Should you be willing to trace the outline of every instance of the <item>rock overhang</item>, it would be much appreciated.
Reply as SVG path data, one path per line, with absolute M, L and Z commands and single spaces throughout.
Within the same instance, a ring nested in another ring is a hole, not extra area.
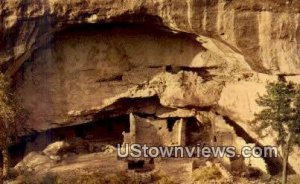
M 285 5 L 286 1 L 279 2 L 269 1 L 263 2 L 246 1 L 248 2 L 234 1 L 174 1 L 170 3 L 158 1 L 86 1 L 82 0 L 69 2 L 53 1 L 30 2 L 6 1 L 2 1 L 2 40 L 1 59 L 2 67 L 6 68 L 10 65 L 16 65 L 9 70 L 13 73 L 30 55 L 35 49 L 40 47 L 38 42 L 58 31 L 70 25 L 89 23 L 95 24 L 100 23 L 117 21 L 138 22 L 136 21 L 155 22 L 174 31 L 189 33 L 198 36 L 203 35 L 207 37 L 216 39 L 220 42 L 225 43 L 242 55 L 254 71 L 269 73 L 299 73 L 298 58 L 295 54 L 297 50 L 297 35 L 295 35 L 298 31 L 297 20 L 297 4 L 293 1 Z M 274 25 L 274 29 L 280 29 L 281 35 L 273 35 L 271 29 L 268 24 Z M 273 60 L 267 59 L 272 53 L 267 51 L 268 49 L 277 54 Z M 285 51 L 281 51 L 277 48 L 284 45 L 289 49 Z M 268 19 L 269 23 L 265 24 L 261 21 Z M 285 62 L 291 63 L 286 67 L 283 63 Z M 287 25 L 280 28 L 279 25 Z M 270 41 L 276 44 L 268 44 Z M 290 56 L 295 55 L 293 60 Z M 291 43 L 285 44 L 291 40 Z
M 177 0 L 172 2 L 160 1 L 87 1 L 45 1 L 38 3 L 27 1 L 1 1 L 1 19 L 2 23 L 0 27 L 1 42 L 0 46 L 1 50 L 0 58 L 1 68 L 9 75 L 15 74 L 23 64 L 29 58 L 44 45 L 50 42 L 54 33 L 58 33 L 67 27 L 82 24 L 99 24 L 115 22 L 131 22 L 145 23 L 154 22 L 155 26 L 175 32 L 189 33 L 208 50 L 212 51 L 215 60 L 231 63 L 232 68 L 228 71 L 216 71 L 221 77 L 212 78 L 212 88 L 200 86 L 207 91 L 197 91 L 199 86 L 187 84 L 188 88 L 183 88 L 187 91 L 181 98 L 169 99 L 160 92 L 164 87 L 160 86 L 153 89 L 153 85 L 149 84 L 144 88 L 134 87 L 125 93 L 107 100 L 106 105 L 112 104 L 120 98 L 133 98 L 147 97 L 159 94 L 161 104 L 175 108 L 193 107 L 200 106 L 201 99 L 210 100 L 209 106 L 217 106 L 216 111 L 232 117 L 248 131 L 252 132 L 247 125 L 256 109 L 255 98 L 258 92 L 263 93 L 266 80 L 277 80 L 275 75 L 264 75 L 259 73 L 278 74 L 299 74 L 299 47 L 299 11 L 297 1 L 266 1 L 262 2 L 252 1 L 185 1 Z M 202 77 L 195 77 L 193 72 L 186 71 L 179 73 L 166 73 L 153 80 L 154 82 L 167 80 L 174 77 L 179 79 L 183 76 L 192 79 L 198 78 L 202 80 Z M 81 112 L 96 113 L 101 112 L 102 106 L 97 105 L 87 109 L 68 111 L 71 116 L 75 115 L 78 123 L 85 121 L 81 117 Z M 236 70 L 235 66 L 243 66 L 247 71 Z M 170 82 L 170 86 L 178 86 L 177 82 Z M 292 80 L 298 82 L 297 77 L 288 77 Z M 190 91 L 197 92 L 197 95 L 190 95 Z M 173 95 L 178 96 L 180 90 Z M 214 97 L 214 99 L 210 99 L 205 96 Z M 175 92 L 170 88 L 168 92 Z M 169 101 L 176 101 L 175 105 Z M 212 95 L 213 90 L 218 92 Z M 225 78 L 223 73 L 228 73 Z

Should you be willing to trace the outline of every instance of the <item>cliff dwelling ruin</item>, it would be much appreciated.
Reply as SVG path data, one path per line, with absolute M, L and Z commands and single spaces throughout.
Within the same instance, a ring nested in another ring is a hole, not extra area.
M 41 151 L 49 144 L 56 141 L 80 139 L 77 152 L 100 152 L 104 144 L 116 147 L 117 144 L 136 143 L 160 146 L 190 146 L 200 144 L 207 144 L 234 145 L 237 137 L 232 129 L 217 115 L 210 112 L 222 85 L 222 77 L 216 76 L 215 72 L 227 69 L 227 64 L 218 66 L 213 63 L 214 59 L 220 57 L 207 49 L 191 35 L 183 33 L 178 33 L 152 25 L 120 23 L 115 24 L 73 26 L 57 33 L 40 48 L 36 50 L 15 74 L 17 91 L 20 95 L 20 100 L 28 113 L 28 121 L 33 130 L 39 132 L 27 143 L 23 152 L 24 156 L 33 151 Z M 264 172 L 268 172 L 268 167 L 261 158 L 258 165 Z M 176 90 L 177 86 L 179 87 L 178 95 L 168 97 L 168 91 Z M 208 95 L 204 101 L 198 94 L 209 92 L 215 95 Z M 135 96 L 127 95 L 128 91 L 140 93 Z M 195 89 L 196 94 L 189 94 L 188 88 Z M 221 121 L 227 129 L 220 125 L 215 121 Z M 224 161 L 230 169 L 230 161 Z M 196 86 L 203 83 L 202 87 Z M 203 107 L 195 107 L 199 104 Z M 214 117 L 218 120 L 210 120 Z M 178 105 L 174 106 L 178 101 Z
M 254 99 L 264 92 L 264 84 L 270 80 L 277 80 L 277 76 L 267 76 L 267 72 L 272 72 L 273 68 L 267 64 L 258 62 L 259 58 L 254 50 L 259 47 L 250 40 L 236 41 L 244 36 L 237 33 L 236 39 L 231 39 L 223 29 L 228 24 L 220 26 L 220 34 L 209 28 L 210 24 L 204 26 L 205 32 L 197 32 L 190 21 L 188 26 L 191 31 L 180 29 L 180 24 L 169 23 L 157 16 L 147 15 L 142 8 L 137 14 L 124 13 L 106 21 L 93 21 L 95 17 L 84 15 L 86 21 L 52 29 L 52 20 L 45 18 L 40 20 L 42 25 L 38 39 L 32 41 L 34 46 L 22 59 L 15 59 L 12 65 L 1 66 L 14 80 L 13 86 L 18 96 L 18 101 L 23 105 L 29 132 L 22 137 L 19 144 L 10 148 L 13 166 L 22 168 L 24 163 L 29 162 L 32 155 L 48 160 L 40 165 L 31 165 L 32 170 L 49 170 L 57 172 L 68 170 L 82 166 L 88 168 L 97 162 L 106 172 L 127 170 L 144 173 L 151 172 L 156 169 L 161 170 L 171 175 L 178 175 L 175 170 L 183 170 L 178 180 L 183 183 L 195 169 L 214 163 L 221 170 L 224 177 L 231 181 L 235 171 L 246 173 L 252 167 L 260 175 L 268 176 L 279 174 L 282 163 L 282 158 L 253 157 L 249 158 L 236 157 L 232 158 L 200 158 L 166 159 L 162 158 L 148 159 L 116 159 L 117 145 L 134 144 L 146 144 L 152 146 L 194 146 L 199 145 L 222 146 L 235 146 L 238 153 L 245 145 L 249 147 L 271 145 L 272 141 L 259 139 L 248 123 L 253 119 L 253 115 L 258 109 Z M 289 169 L 291 173 L 300 173 L 297 150 L 291 158 Z M 66 148 L 55 155 L 48 154 L 49 145 L 59 144 Z M 235 44 L 228 44 L 225 40 L 236 40 Z M 43 29 L 52 30 L 42 35 Z M 235 47 L 245 45 L 246 48 L 239 49 Z M 249 59 L 248 55 L 255 55 L 254 59 Z M 278 71 L 282 67 L 279 62 Z M 16 52 L 23 49 L 15 48 Z M 93 157 L 96 161 L 92 163 Z M 282 70 L 287 70 L 284 66 Z

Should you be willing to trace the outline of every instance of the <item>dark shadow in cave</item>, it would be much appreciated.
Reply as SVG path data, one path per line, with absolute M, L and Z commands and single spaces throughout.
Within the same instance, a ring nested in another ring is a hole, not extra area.
M 174 67 L 170 65 L 167 65 L 166 67 L 166 71 L 174 74 L 178 73 L 180 71 L 187 71 L 196 73 L 197 75 L 201 77 L 204 81 L 205 82 L 213 80 L 213 76 L 214 78 L 216 75 L 211 74 L 209 70 L 217 69 L 219 67 L 194 67 L 180 66 Z
M 189 117 L 191 118 L 187 118 L 185 134 L 186 136 L 186 145 L 188 146 L 192 146 L 208 144 L 209 142 L 209 128 L 204 126 L 203 124 L 198 121 L 195 117 Z
M 173 130 L 173 128 L 177 120 L 181 119 L 179 118 L 168 118 L 167 121 L 167 127 L 169 132 L 172 132 Z
M 66 127 L 52 129 L 44 132 L 37 133 L 27 136 L 21 137 L 19 143 L 14 145 L 10 147 L 11 166 L 15 165 L 23 159 L 29 152 L 36 151 L 38 152 L 43 150 L 45 148 L 50 144 L 57 141 L 70 141 L 74 139 L 80 139 L 88 143 L 99 143 L 108 144 L 116 147 L 118 144 L 123 144 L 123 132 L 129 132 L 129 115 L 125 115 L 120 116 L 111 118 L 99 119 L 84 124 Z M 2 157 L 0 157 L 0 165 L 2 162 Z M 91 150 L 85 150 L 88 152 Z

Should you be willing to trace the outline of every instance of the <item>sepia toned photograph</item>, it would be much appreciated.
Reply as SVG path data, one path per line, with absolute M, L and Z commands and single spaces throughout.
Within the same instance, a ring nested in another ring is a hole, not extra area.
M 0 184 L 300 184 L 300 0 L 0 0 Z

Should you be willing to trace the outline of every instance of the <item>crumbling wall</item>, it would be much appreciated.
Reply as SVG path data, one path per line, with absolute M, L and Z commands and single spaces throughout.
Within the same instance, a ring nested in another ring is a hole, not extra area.
M 139 117 L 136 115 L 130 114 L 130 133 L 123 133 L 124 137 L 124 144 L 131 144 L 135 143 L 140 144 L 145 144 L 148 146 L 174 146 L 185 145 L 185 130 L 186 122 L 182 119 L 178 120 L 172 125 L 172 129 L 169 129 L 168 126 L 167 119 L 163 119 L 143 118 Z

